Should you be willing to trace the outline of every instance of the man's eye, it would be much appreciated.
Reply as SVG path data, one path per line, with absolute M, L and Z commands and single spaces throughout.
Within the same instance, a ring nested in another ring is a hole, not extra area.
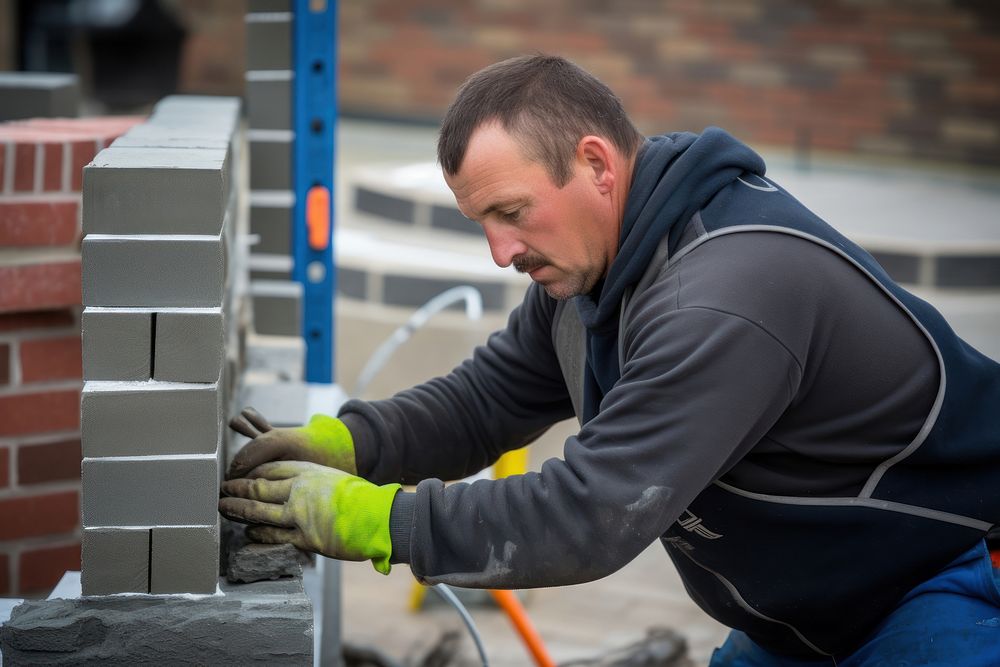
M 511 211 L 506 211 L 501 214 L 504 220 L 510 222 L 515 222 L 519 220 L 521 216 L 522 209 L 521 208 Z

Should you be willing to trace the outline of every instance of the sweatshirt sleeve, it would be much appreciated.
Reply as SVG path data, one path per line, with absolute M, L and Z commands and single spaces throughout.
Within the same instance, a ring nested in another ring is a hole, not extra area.
M 512 312 L 505 329 L 491 335 L 486 344 L 477 348 L 472 356 L 448 374 L 399 393 L 389 399 L 370 402 L 351 400 L 341 408 L 339 416 L 350 429 L 354 440 L 359 474 L 372 482 L 414 484 L 427 478 L 460 479 L 486 468 L 507 451 L 529 444 L 554 423 L 573 415 L 572 406 L 552 344 L 551 323 L 556 303 L 534 284 L 529 287 L 523 303 Z
M 420 581 L 474 587 L 515 588 L 575 584 L 603 577 L 624 566 L 664 532 L 699 493 L 743 456 L 767 431 L 791 401 L 802 375 L 799 364 L 788 348 L 751 317 L 702 305 L 685 306 L 680 293 L 680 270 L 658 282 L 636 299 L 624 342 L 625 358 L 621 378 L 603 399 L 599 413 L 565 443 L 564 459 L 549 459 L 539 471 L 501 479 L 446 486 L 437 480 L 421 481 L 414 494 L 398 495 L 391 522 L 395 562 L 407 562 Z M 746 277 L 733 276 L 736 286 Z M 722 280 L 721 289 L 733 287 Z

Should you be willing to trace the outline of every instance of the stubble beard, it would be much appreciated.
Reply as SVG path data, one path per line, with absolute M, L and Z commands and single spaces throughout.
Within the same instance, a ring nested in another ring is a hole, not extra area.
M 548 284 L 539 283 L 546 292 L 548 296 L 556 300 L 567 300 L 590 292 L 597 283 L 597 279 L 582 273 L 569 274 L 562 280 Z M 549 265 L 545 259 L 538 255 L 522 255 L 514 258 L 511 265 L 520 273 L 529 273 L 534 270 Z

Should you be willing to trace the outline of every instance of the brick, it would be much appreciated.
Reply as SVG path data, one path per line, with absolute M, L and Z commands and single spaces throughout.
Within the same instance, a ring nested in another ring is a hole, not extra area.
M 36 312 L 0 314 L 0 333 L 16 331 L 66 327 L 74 325 L 76 321 L 72 310 L 53 310 Z
M 83 264 L 85 268 L 83 279 L 83 301 L 85 306 L 140 307 L 217 307 L 221 305 L 225 272 L 225 252 L 222 236 L 162 236 L 124 237 L 90 234 L 84 238 L 82 245 Z
M 59 143 L 48 143 L 44 145 L 43 153 L 44 159 L 42 189 L 47 192 L 61 191 L 63 188 L 63 155 L 64 151 L 63 144 Z
M 0 386 L 10 384 L 10 360 L 11 350 L 9 344 L 4 343 L 0 345 Z
M 84 459 L 82 469 L 83 522 L 85 527 L 115 527 L 199 525 L 208 525 L 216 520 L 219 489 L 219 466 L 216 456 L 168 458 L 145 457 Z
M 278 79 L 273 77 L 261 78 L 252 78 L 248 75 L 246 86 L 247 110 L 249 127 L 253 129 L 288 129 L 292 127 L 292 83 L 290 78 Z
M 224 322 L 222 309 L 206 309 L 185 311 L 167 311 L 158 313 L 156 317 L 156 334 L 154 358 L 155 367 L 153 376 L 155 380 L 181 382 L 215 382 L 220 379 L 224 356 Z
M 28 485 L 67 480 L 79 480 L 82 456 L 80 438 L 43 444 L 21 445 L 18 450 L 18 485 Z
M 0 396 L 0 415 L 4 416 L 0 421 L 0 436 L 24 435 L 54 431 L 65 431 L 74 430 L 79 427 L 79 409 L 80 393 L 78 389 L 38 391 L 29 393 Z
M 268 206 L 251 200 L 250 217 L 250 233 L 259 235 L 259 242 L 251 249 L 255 253 L 287 255 L 291 254 L 291 225 L 292 211 L 291 206 Z
M 288 70 L 292 69 L 291 21 L 292 13 L 278 15 L 270 14 L 264 16 L 249 14 L 246 18 L 246 69 L 250 71 L 259 70 Z
M 33 192 L 35 184 L 35 157 L 36 149 L 34 143 L 20 142 L 15 145 L 14 162 L 14 175 L 13 188 L 15 192 Z
M 79 571 L 81 562 L 81 547 L 79 543 L 65 546 L 53 547 L 22 552 L 19 565 L 19 593 L 25 593 L 51 590 L 68 570 Z
M 84 457 L 177 455 L 186 454 L 214 454 L 218 450 L 221 434 L 222 410 L 217 384 L 148 383 L 136 384 L 132 383 L 87 381 L 84 386 L 81 399 L 81 423 Z
M 7 554 L 0 554 L 0 596 L 7 596 L 11 594 L 10 581 L 10 569 L 9 558 Z
M 93 160 L 99 149 L 97 142 L 93 141 L 76 141 L 71 144 L 70 155 L 70 179 L 71 177 L 70 189 L 76 192 L 82 191 L 83 183 L 83 171 L 86 165 Z
M 216 235 L 221 232 L 229 197 L 228 157 L 226 148 L 144 148 L 112 147 L 101 152 L 84 170 L 83 229 L 85 234 L 191 234 Z
M 78 492 L 74 491 L 0 500 L 0 514 L 4 519 L 0 524 L 0 541 L 18 539 L 37 536 L 72 532 L 78 524 L 79 518 Z
M 256 281 L 251 283 L 250 292 L 253 304 L 254 322 L 254 330 L 264 335 L 283 335 L 298 336 L 301 331 L 301 314 L 302 288 L 301 283 L 290 281 Z
M 10 449 L 6 447 L 0 447 L 0 488 L 6 488 L 9 484 Z
M 109 595 L 119 593 L 149 593 L 149 562 L 151 529 L 121 529 L 87 528 L 83 530 L 81 583 L 83 595 Z
M 87 380 L 147 380 L 151 377 L 152 339 L 152 313 L 148 311 L 127 309 L 110 309 L 89 307 L 84 309 L 82 316 L 82 353 L 83 377 Z
M 250 188 L 254 190 L 287 190 L 291 188 L 291 141 L 268 141 L 251 138 L 250 145 Z
M 0 247 L 6 246 L 11 247 L 68 245 L 76 243 L 79 227 L 79 201 L 22 201 L 0 200 Z
M 22 341 L 20 347 L 22 382 L 26 383 L 64 379 L 82 379 L 81 344 L 79 335 L 65 337 Z
M 150 566 L 150 594 L 176 593 L 215 593 L 218 584 L 219 562 L 219 530 L 217 523 L 212 525 L 188 527 L 153 527 L 152 532 Z
M 80 261 L 76 258 L 6 266 L 0 266 L 0 312 L 43 310 L 79 305 L 81 297 Z

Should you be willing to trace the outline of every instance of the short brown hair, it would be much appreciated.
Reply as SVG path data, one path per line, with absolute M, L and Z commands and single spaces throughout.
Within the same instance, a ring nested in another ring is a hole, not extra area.
M 531 55 L 512 58 L 491 65 L 475 73 L 463 83 L 443 120 L 438 142 L 438 161 L 447 174 L 454 175 L 459 171 L 473 133 L 484 123 L 496 121 L 521 143 L 528 156 L 542 164 L 560 188 L 569 181 L 571 163 L 579 140 L 590 133 L 606 138 L 623 154 L 630 156 L 637 150 L 643 138 L 626 114 L 620 100 L 607 86 L 575 64 L 561 57 L 544 55 Z

